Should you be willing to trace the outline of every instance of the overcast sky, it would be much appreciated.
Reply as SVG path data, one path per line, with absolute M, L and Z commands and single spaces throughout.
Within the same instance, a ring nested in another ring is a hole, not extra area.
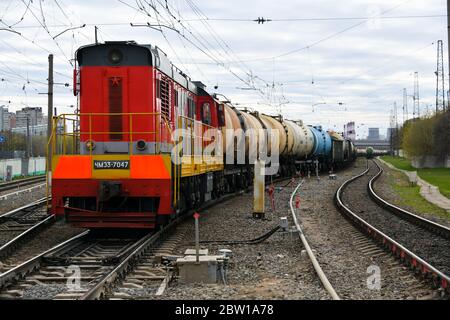
M 26 106 L 39 106 L 46 110 L 46 86 L 48 53 L 55 54 L 55 91 L 55 105 L 59 112 L 71 112 L 76 100 L 64 83 L 72 83 L 72 67 L 69 61 L 79 46 L 94 42 L 94 25 L 99 26 L 99 41 L 135 40 L 140 43 L 156 45 L 166 52 L 170 60 L 193 79 L 203 81 L 211 93 L 219 91 L 239 107 L 247 107 L 271 114 L 281 112 L 285 117 L 340 130 L 347 121 L 356 121 L 361 136 L 365 135 L 368 127 L 380 127 L 384 131 L 389 125 L 389 117 L 395 101 L 398 105 L 400 122 L 402 118 L 403 88 L 407 88 L 409 96 L 413 94 L 414 71 L 419 71 L 421 112 L 434 108 L 436 80 L 436 46 L 439 39 L 444 40 L 445 73 L 447 73 L 447 47 L 446 0 L 384 0 L 374 1 L 356 0 L 336 1 L 328 0 L 306 1 L 178 0 L 35 0 L 0 0 L 0 104 L 9 105 L 11 112 Z M 259 17 L 273 20 L 261 24 L 251 21 Z M 412 112 L 412 97 L 407 98 L 411 118 Z M 129 24 L 145 25 L 149 22 L 152 27 L 133 27 Z

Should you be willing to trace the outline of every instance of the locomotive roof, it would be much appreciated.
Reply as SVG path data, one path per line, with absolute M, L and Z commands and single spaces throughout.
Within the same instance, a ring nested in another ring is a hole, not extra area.
M 196 94 L 205 94 L 205 85 L 200 82 L 194 82 L 184 73 L 174 65 L 170 61 L 167 56 L 159 47 L 148 44 L 139 44 L 134 41 L 109 41 L 104 43 L 92 44 L 80 47 L 76 52 L 75 56 L 79 66 L 117 66 L 108 59 L 108 54 L 113 50 L 119 50 L 126 53 L 123 58 L 126 66 L 153 66 L 171 78 L 180 85 L 186 89 Z M 148 54 L 146 57 L 143 53 L 144 49 Z

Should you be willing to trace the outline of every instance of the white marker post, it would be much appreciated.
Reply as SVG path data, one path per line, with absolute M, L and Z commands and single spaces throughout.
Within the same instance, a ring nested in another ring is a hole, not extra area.
M 195 220 L 195 236 L 196 254 L 196 263 L 199 263 L 199 249 L 200 251 L 199 244 L 199 224 L 198 220 L 200 216 L 198 213 L 195 213 L 193 216 Z
M 265 217 L 265 161 L 261 160 L 256 160 L 254 168 L 254 206 L 253 217 L 261 219 Z

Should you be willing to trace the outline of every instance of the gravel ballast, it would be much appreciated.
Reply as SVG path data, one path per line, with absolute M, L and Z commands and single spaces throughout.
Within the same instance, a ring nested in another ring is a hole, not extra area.
M 227 275 L 228 285 L 216 284 L 212 285 L 198 284 L 189 285 L 173 282 L 164 295 L 162 299 L 312 299 L 329 299 L 327 292 L 323 289 L 307 256 L 301 253 L 303 248 L 297 235 L 277 232 L 264 242 L 254 245 L 220 245 L 208 244 L 201 247 L 209 249 L 210 254 L 217 254 L 218 250 L 226 248 L 232 250 L 233 254 Z M 266 216 L 264 220 L 257 220 L 252 217 L 253 196 L 252 192 L 244 194 L 201 213 L 200 224 L 200 240 L 248 240 L 256 238 L 266 233 L 279 223 L 279 218 L 284 216 L 290 219 L 289 200 L 293 187 L 283 187 L 287 182 L 277 183 L 277 189 L 275 194 L 276 212 L 272 211 L 268 198 L 266 196 Z M 192 220 L 192 225 L 186 236 L 184 243 L 190 243 L 177 247 L 177 254 L 183 254 L 185 249 L 194 247 L 194 229 Z
M 322 268 L 339 295 L 343 299 L 417 299 L 411 287 L 423 288 L 423 283 L 391 257 L 380 250 L 373 254 L 364 254 L 358 248 L 356 239 L 349 233 L 362 236 L 341 214 L 336 208 L 333 200 L 335 192 L 344 181 L 365 170 L 365 159 L 336 173 L 336 180 L 328 179 L 328 175 L 322 175 L 319 181 L 314 177 L 306 178 L 299 192 L 300 206 L 298 217 L 308 241 L 313 249 Z M 290 235 L 277 232 L 269 239 L 259 245 L 202 245 L 202 248 L 208 248 L 211 254 L 216 254 L 219 249 L 226 248 L 233 250 L 233 256 L 228 273 L 228 285 L 181 284 L 174 280 L 161 299 L 327 299 L 331 298 L 323 288 L 305 252 L 297 235 Z M 278 223 L 280 217 L 287 216 L 292 226 L 292 221 L 288 203 L 293 187 L 289 186 L 282 189 L 276 189 L 276 213 L 272 212 L 267 198 L 266 220 L 260 221 L 252 219 L 252 193 L 242 195 L 201 213 L 200 226 L 200 240 L 246 240 L 258 237 L 265 233 Z M 373 266 L 381 270 L 381 289 L 369 289 L 368 282 Z M 185 249 L 194 247 L 194 230 L 193 224 L 184 241 L 190 243 L 178 247 L 177 254 L 182 255 Z M 400 276 L 408 281 L 399 281 Z M 286 182 L 277 184 L 283 186 Z

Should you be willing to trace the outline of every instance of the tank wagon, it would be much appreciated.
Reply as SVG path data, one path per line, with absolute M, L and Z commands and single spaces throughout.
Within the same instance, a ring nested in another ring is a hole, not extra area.
M 374 149 L 371 147 L 367 147 L 366 150 L 366 155 L 367 159 L 372 159 L 374 156 Z
M 273 175 L 288 177 L 300 171 L 305 172 L 312 169 L 315 163 L 327 168 L 353 161 L 356 155 L 354 145 L 337 134 L 327 132 L 320 127 L 307 126 L 302 122 L 245 110 L 239 110 L 229 103 L 220 101 L 207 92 L 202 82 L 195 82 L 174 66 L 162 50 L 152 45 L 141 45 L 132 42 L 109 42 L 81 47 L 76 53 L 76 67 L 74 71 L 74 91 L 79 103 L 79 112 L 75 114 L 62 114 L 53 118 L 53 129 L 51 137 L 52 156 L 50 181 L 52 186 L 50 212 L 76 226 L 90 228 L 143 228 L 152 229 L 166 223 L 181 213 L 228 192 L 246 188 L 252 183 L 254 159 L 264 154 L 273 155 L 272 140 L 279 136 L 277 145 L 279 170 Z

